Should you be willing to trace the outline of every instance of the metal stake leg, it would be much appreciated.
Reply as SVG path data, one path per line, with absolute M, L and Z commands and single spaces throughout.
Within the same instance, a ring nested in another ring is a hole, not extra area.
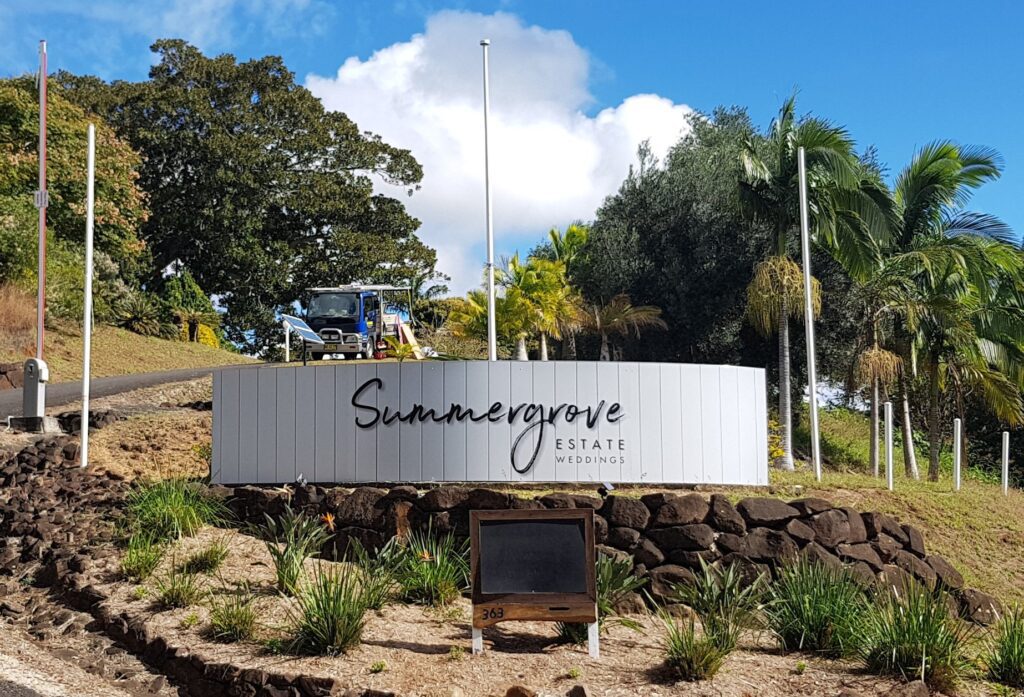
M 479 654 L 483 652 L 483 646 L 482 629 L 472 628 L 472 654 Z
M 600 650 L 599 627 L 598 623 L 594 622 L 595 623 L 588 623 L 588 640 L 589 656 L 597 660 L 600 656 Z

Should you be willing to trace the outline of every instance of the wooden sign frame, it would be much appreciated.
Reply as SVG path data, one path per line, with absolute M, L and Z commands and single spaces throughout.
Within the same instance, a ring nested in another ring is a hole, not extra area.
M 594 510 L 587 508 L 574 509 L 526 510 L 475 510 L 470 512 L 473 652 L 482 653 L 482 629 L 506 621 L 543 621 L 585 623 L 590 625 L 590 655 L 596 658 L 598 654 L 596 570 L 596 552 L 594 528 Z M 584 532 L 586 591 L 581 593 L 518 593 L 486 594 L 481 591 L 480 538 L 481 523 L 489 521 L 582 521 Z

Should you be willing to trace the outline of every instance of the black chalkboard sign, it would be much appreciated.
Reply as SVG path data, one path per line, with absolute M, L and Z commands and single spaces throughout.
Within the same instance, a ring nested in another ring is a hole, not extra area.
M 471 555 L 474 612 L 473 625 L 476 629 L 507 620 L 541 620 L 579 622 L 596 622 L 594 512 L 589 509 L 558 509 L 554 510 L 522 510 L 472 511 L 470 517 Z
M 479 532 L 480 548 L 480 589 L 483 594 L 538 593 L 587 593 L 585 521 L 582 519 L 556 520 L 486 520 L 480 522 Z

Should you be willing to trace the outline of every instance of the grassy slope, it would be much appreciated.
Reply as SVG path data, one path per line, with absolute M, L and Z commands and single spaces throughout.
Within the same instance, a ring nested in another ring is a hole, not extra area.
M 254 359 L 220 349 L 198 344 L 141 336 L 116 327 L 98 325 L 93 332 L 91 364 L 93 377 L 98 377 L 185 368 L 192 368 L 250 362 Z M 61 331 L 47 330 L 44 355 L 51 372 L 51 382 L 64 382 L 81 379 L 83 341 L 81 336 Z M 0 345 L 0 362 L 24 360 L 24 354 L 7 345 Z

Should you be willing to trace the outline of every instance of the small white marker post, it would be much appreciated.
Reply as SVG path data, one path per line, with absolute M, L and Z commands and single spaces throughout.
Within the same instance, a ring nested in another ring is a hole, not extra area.
M 887 484 L 889 492 L 894 490 L 894 476 L 893 463 L 894 459 L 893 446 L 893 428 L 892 403 L 888 401 L 884 403 L 885 449 Z
M 961 487 L 961 454 L 962 432 L 961 418 L 954 418 L 953 447 L 954 451 L 953 456 L 954 470 L 953 474 L 954 478 L 954 491 L 960 491 Z
M 285 361 L 286 363 L 290 362 L 290 334 L 291 328 L 287 321 L 283 321 L 282 324 L 284 332 L 285 344 Z
M 472 652 L 474 655 L 483 653 L 483 642 L 482 629 L 473 627 L 472 630 Z
M 1002 434 L 1002 485 L 1004 496 L 1008 495 L 1009 483 L 1009 455 L 1010 435 L 1008 431 L 1004 431 Z
M 91 343 L 93 304 L 92 299 L 94 216 L 95 128 L 93 124 L 89 124 L 87 136 L 87 189 L 85 253 L 84 300 L 83 335 L 84 343 L 83 358 L 82 398 L 80 436 L 81 440 L 81 468 L 88 467 L 89 421 Z
M 596 621 L 592 623 L 588 623 L 588 644 L 589 656 L 594 659 L 598 659 L 600 656 L 600 650 L 599 646 L 600 642 L 599 635 L 599 625 Z

